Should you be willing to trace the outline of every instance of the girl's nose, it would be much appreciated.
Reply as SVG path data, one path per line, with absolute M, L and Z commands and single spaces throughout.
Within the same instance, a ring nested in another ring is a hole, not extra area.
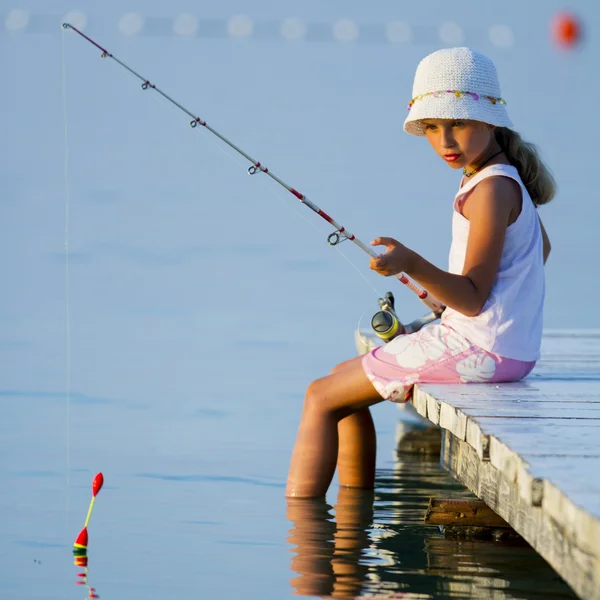
M 449 131 L 442 129 L 440 138 L 441 146 L 444 148 L 450 148 L 455 147 L 456 143 L 453 137 L 451 130 Z

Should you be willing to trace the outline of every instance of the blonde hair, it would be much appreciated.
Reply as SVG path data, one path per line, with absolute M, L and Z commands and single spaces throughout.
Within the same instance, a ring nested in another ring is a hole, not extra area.
M 516 167 L 523 182 L 536 208 L 551 201 L 556 192 L 556 183 L 553 176 L 541 160 L 536 146 L 523 140 L 520 134 L 513 130 L 505 127 L 495 127 L 495 138 L 511 164 Z

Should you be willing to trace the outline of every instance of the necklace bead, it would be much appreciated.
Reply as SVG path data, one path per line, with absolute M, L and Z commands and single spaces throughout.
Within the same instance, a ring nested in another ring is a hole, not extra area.
M 463 174 L 468 178 L 480 171 L 482 168 L 494 158 L 500 154 L 504 152 L 501 150 L 494 154 L 485 161 L 478 167 L 474 168 L 470 173 L 467 173 L 467 169 L 463 167 Z

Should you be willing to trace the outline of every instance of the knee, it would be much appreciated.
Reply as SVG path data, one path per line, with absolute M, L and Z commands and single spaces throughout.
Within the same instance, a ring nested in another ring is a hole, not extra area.
M 307 388 L 304 401 L 304 410 L 311 412 L 326 412 L 326 405 L 324 393 L 324 387 L 322 384 L 324 378 L 313 381 Z

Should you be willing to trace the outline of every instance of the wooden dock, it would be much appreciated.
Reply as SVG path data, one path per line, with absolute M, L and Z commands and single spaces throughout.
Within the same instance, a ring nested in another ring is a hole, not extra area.
M 415 387 L 412 403 L 417 413 L 442 429 L 441 463 L 458 479 L 506 521 L 537 550 L 583 600 L 600 600 L 600 330 L 573 332 L 546 332 L 544 339 L 541 360 L 531 375 L 521 382 L 502 384 L 423 385 Z

